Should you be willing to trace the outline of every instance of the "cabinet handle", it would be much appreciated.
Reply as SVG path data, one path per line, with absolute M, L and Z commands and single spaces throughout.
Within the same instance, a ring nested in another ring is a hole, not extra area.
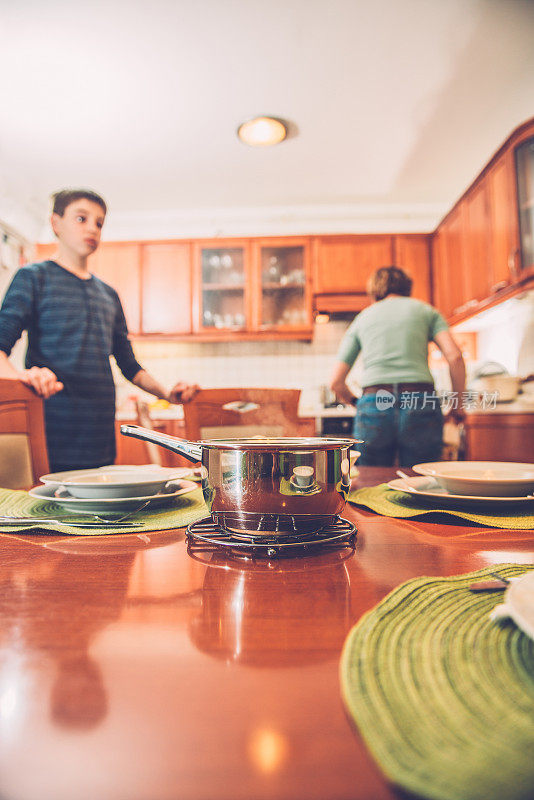
M 510 253 L 508 260 L 508 264 L 510 271 L 512 274 L 513 278 L 517 279 L 519 275 L 518 262 L 519 251 L 520 250 L 516 249 Z
M 502 280 L 491 287 L 490 291 L 491 293 L 495 293 L 504 288 L 508 285 L 508 281 L 506 280 Z

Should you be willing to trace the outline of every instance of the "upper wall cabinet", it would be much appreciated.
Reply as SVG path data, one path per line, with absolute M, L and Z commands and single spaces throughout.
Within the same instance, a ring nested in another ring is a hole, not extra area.
M 141 333 L 141 246 L 137 243 L 121 243 L 102 244 L 89 260 L 89 270 L 114 288 L 119 295 L 124 311 L 129 331 L 134 334 Z
M 436 304 L 445 314 L 456 321 L 476 313 L 486 306 L 500 301 L 514 292 L 521 291 L 534 275 L 534 120 L 516 130 L 438 227 L 433 238 L 433 271 Z
M 254 328 L 261 331 L 285 331 L 290 332 L 311 331 L 312 323 L 311 281 L 309 263 L 310 248 L 308 239 L 293 237 L 289 239 L 273 239 L 255 240 L 252 245 L 253 263 L 253 320 Z
M 365 294 L 367 278 L 377 267 L 391 264 L 393 255 L 393 241 L 391 236 L 383 235 L 337 235 L 317 237 L 315 241 L 316 253 L 314 275 L 314 294 L 356 293 Z
M 158 242 L 141 245 L 141 329 L 144 334 L 189 334 L 192 330 L 192 286 L 190 260 L 191 256 L 191 245 L 187 242 Z
M 413 296 L 426 301 L 430 300 L 430 236 L 424 234 L 400 235 L 342 235 L 317 237 L 314 241 L 314 292 L 317 311 L 359 311 L 371 302 L 366 294 L 366 286 L 369 276 L 380 267 L 395 264 L 406 270 L 414 280 Z
M 250 246 L 248 240 L 211 240 L 194 242 L 193 289 L 193 326 L 195 331 L 217 335 L 233 332 L 237 333 L 245 331 L 252 326 L 251 282 L 251 269 Z
M 430 276 L 430 252 L 431 236 L 427 234 L 403 234 L 393 236 L 393 263 L 407 272 L 413 278 L 412 296 L 423 301 L 430 302 L 431 295 Z
M 520 253 L 518 247 L 518 241 L 517 222 L 515 212 L 515 196 L 513 152 L 510 150 L 494 163 L 487 175 L 488 194 L 489 198 L 489 217 L 487 224 L 491 257 L 491 281 L 490 292 L 494 293 L 505 288 L 513 281 L 519 277 Z
M 519 229 L 519 249 L 521 259 L 520 263 L 523 273 L 534 274 L 534 124 L 528 138 L 516 147 L 515 151 L 517 182 Z
M 309 259 L 310 246 L 307 238 L 290 237 L 284 238 L 241 240 L 208 240 L 194 243 L 193 289 L 193 326 L 195 331 L 211 338 L 252 338 L 267 334 L 275 338 L 311 338 L 312 328 L 311 285 Z

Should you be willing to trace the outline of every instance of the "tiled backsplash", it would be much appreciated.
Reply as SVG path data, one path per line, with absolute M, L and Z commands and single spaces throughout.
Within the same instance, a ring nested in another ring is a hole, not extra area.
M 316 324 L 312 342 L 289 341 L 198 343 L 146 341 L 138 340 L 134 342 L 134 350 L 140 363 L 166 387 L 170 387 L 179 380 L 196 383 L 205 388 L 238 386 L 298 388 L 302 390 L 301 406 L 317 405 L 320 385 L 329 383 L 339 343 L 350 322 L 332 321 L 327 324 Z M 119 409 L 128 396 L 139 391 L 125 380 L 116 369 Z M 358 364 L 351 373 L 350 381 L 357 381 Z

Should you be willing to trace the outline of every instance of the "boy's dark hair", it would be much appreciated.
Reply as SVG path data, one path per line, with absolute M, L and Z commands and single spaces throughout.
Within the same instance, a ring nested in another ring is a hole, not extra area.
M 53 207 L 52 212 L 62 216 L 69 205 L 74 202 L 81 199 L 86 199 L 101 206 L 105 215 L 107 212 L 107 207 L 105 202 L 101 196 L 91 190 L 79 189 L 65 189 L 54 193 L 52 196 L 53 202 Z
M 370 277 L 367 284 L 367 292 L 376 301 L 383 299 L 390 294 L 395 294 L 405 296 L 410 296 L 413 282 L 411 277 L 400 268 L 392 266 L 378 268 Z

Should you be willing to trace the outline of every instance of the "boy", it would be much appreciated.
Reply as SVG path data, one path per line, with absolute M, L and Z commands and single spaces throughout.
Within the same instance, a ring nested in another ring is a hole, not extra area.
M 124 376 L 139 388 L 172 403 L 186 403 L 198 392 L 198 386 L 179 382 L 168 392 L 136 361 L 130 342 L 122 306 L 116 291 L 88 271 L 87 259 L 98 247 L 107 209 L 104 200 L 94 192 L 82 189 L 60 191 L 53 195 L 52 229 L 58 240 L 58 248 L 53 260 L 28 265 L 17 272 L 7 292 L 0 311 L 0 377 L 16 377 L 34 389 L 44 400 L 48 452 L 52 471 L 92 468 L 113 463 L 115 456 L 115 389 L 109 358 L 112 354 Z M 24 371 L 18 372 L 8 359 L 11 349 L 25 328 L 28 332 L 28 346 Z

